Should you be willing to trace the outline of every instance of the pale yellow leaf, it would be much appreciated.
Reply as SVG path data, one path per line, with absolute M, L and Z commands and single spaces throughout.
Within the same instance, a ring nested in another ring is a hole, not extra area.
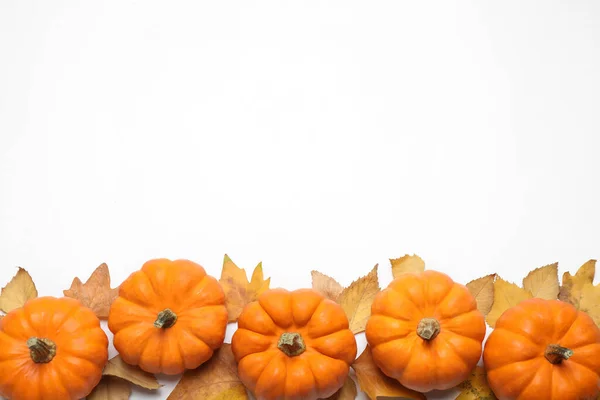
M 220 281 L 219 281 L 224 291 L 226 298 L 226 305 L 228 312 L 228 318 L 229 322 L 233 322 L 237 320 L 244 307 L 249 303 L 258 299 L 258 296 L 268 289 L 270 284 L 270 278 L 266 279 L 263 278 L 262 263 L 259 263 L 254 270 L 252 276 L 251 281 L 248 281 L 246 271 L 240 268 L 225 254 L 223 265 Z
M 396 259 L 390 259 L 392 267 L 392 273 L 394 278 L 397 278 L 402 275 L 408 273 L 419 273 L 424 271 L 425 267 L 425 263 L 419 256 L 415 255 L 406 255 Z
M 520 303 L 520 302 L 533 297 L 530 292 L 498 277 L 497 278 L 494 283 L 494 302 L 492 307 L 486 318 L 487 322 L 492 328 L 495 327 L 496 322 L 501 315 L 508 309 Z
M 1 310 L 7 313 L 13 310 L 21 307 L 29 300 L 38 296 L 37 290 L 31 277 L 25 269 L 19 267 L 17 273 L 11 280 L 2 290 L 0 293 L 0 310 Z
M 103 263 L 94 270 L 88 280 L 84 284 L 78 277 L 74 278 L 70 288 L 63 291 L 64 296 L 74 298 L 78 300 L 85 306 L 91 309 L 100 318 L 105 320 L 108 316 L 110 307 L 113 301 L 118 295 L 119 288 L 110 288 L 110 273 L 107 265 Z
M 476 300 L 478 309 L 484 316 L 488 314 L 492 308 L 494 297 L 494 280 L 497 274 L 492 274 L 476 279 L 466 284 L 467 287 Z
M 344 288 L 334 279 L 328 276 L 317 271 L 311 271 L 312 281 L 312 288 L 321 294 L 330 299 L 336 302 Z
M 237 372 L 237 366 L 231 348 L 231 344 L 224 344 L 213 356 L 210 360 L 196 369 L 186 371 L 174 390 L 169 396 L 167 400 L 246 400 L 249 398 L 245 388 L 239 379 Z
M 86 398 L 88 400 L 128 400 L 131 394 L 131 388 L 129 383 L 119 378 L 111 376 L 103 376 L 100 382 Z
M 555 263 L 538 268 L 530 272 L 523 280 L 523 288 L 529 291 L 534 297 L 549 300 L 556 300 L 559 292 L 558 269 L 558 263 Z
M 339 303 L 348 317 L 350 328 L 354 334 L 364 331 L 367 321 L 371 314 L 371 305 L 376 295 L 380 290 L 378 279 L 377 270 L 378 266 L 376 264 L 369 274 L 355 281 L 349 286 L 343 290 L 339 297 Z
M 584 285 L 581 291 L 580 310 L 585 312 L 590 315 L 596 324 L 596 325 L 600 327 L 600 285 L 595 285 L 589 284 Z
M 496 400 L 495 396 L 488 384 L 485 369 L 481 366 L 477 366 L 471 373 L 468 380 L 458 385 L 458 389 L 462 391 L 455 400 Z
M 357 390 L 355 382 L 348 376 L 345 381 L 343 387 L 339 390 L 333 395 L 324 400 L 355 400 L 357 395 Z
M 592 285 L 595 273 L 595 268 L 596 260 L 589 260 L 578 269 L 577 273 L 573 276 L 568 272 L 564 272 L 562 280 L 562 285 L 559 292 L 558 298 L 573 305 L 579 309 L 582 296 L 582 289 L 587 285 Z
M 367 394 L 371 400 L 390 398 L 397 398 L 427 400 L 423 394 L 404 387 L 396 380 L 389 377 L 382 373 L 373 360 L 370 347 L 367 345 L 364 351 L 355 361 L 352 366 L 356 374 L 359 385 L 361 391 Z
M 123 361 L 120 356 L 116 356 L 109 360 L 104 369 L 103 375 L 121 378 L 138 386 L 151 390 L 160 388 L 162 385 L 158 383 L 155 376 L 140 369 L 139 367 L 128 364 Z

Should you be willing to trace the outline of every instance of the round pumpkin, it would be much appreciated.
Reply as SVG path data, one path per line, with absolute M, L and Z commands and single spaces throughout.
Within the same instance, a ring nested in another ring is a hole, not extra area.
M 557 300 L 546 300 L 534 298 L 522 302 L 504 312 L 497 321 L 495 328 L 489 336 L 484 349 L 483 357 L 489 385 L 500 400 L 531 400 L 536 399 L 559 400 L 595 400 L 599 394 L 600 374 L 600 330 L 586 313 L 577 310 L 573 305 Z
M 13 310 L 0 320 L 0 396 L 14 400 L 44 400 L 48 399 L 75 400 L 86 397 L 100 381 L 103 369 L 108 359 L 108 339 L 95 314 L 77 300 L 70 298 L 40 297 L 28 301 L 23 307 Z
M 288 291 L 284 289 L 272 289 L 264 292 L 259 296 L 258 300 L 247 305 L 242 312 L 238 320 L 238 328 L 232 338 L 232 350 L 237 363 L 239 377 L 247 388 L 256 395 L 257 400 L 312 400 L 331 396 L 342 386 L 349 372 L 350 364 L 355 360 L 357 349 L 355 338 L 349 327 L 349 322 L 341 306 L 311 289 Z
M 456 283 L 447 275 L 433 270 L 429 270 L 422 273 L 403 275 L 392 281 L 388 287 L 376 295 L 371 310 L 372 314 L 366 325 L 366 339 L 372 350 L 373 359 L 378 367 L 387 375 L 398 380 L 404 386 L 417 391 L 426 392 L 436 389 L 444 390 L 455 386 L 467 378 L 481 357 L 482 343 L 485 336 L 486 327 L 483 315 L 478 311 L 476 301 L 466 286 Z
M 180 374 L 186 369 L 193 369 L 206 362 L 223 343 L 228 320 L 224 292 L 216 279 L 208 275 L 202 266 L 188 260 L 153 259 L 145 263 L 140 270 L 134 272 L 120 285 L 119 294 L 111 306 L 108 319 L 108 327 L 114 335 L 113 345 L 127 364 L 136 365 L 149 373 Z

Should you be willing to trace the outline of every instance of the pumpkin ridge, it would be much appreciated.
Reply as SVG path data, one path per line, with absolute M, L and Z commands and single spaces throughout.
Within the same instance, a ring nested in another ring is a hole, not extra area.
M 531 344 L 537 347 L 544 347 L 547 345 L 544 343 L 538 343 L 534 341 L 531 337 L 524 334 L 525 333 L 515 331 L 511 329 L 505 328 L 499 328 L 497 327 L 493 329 L 495 331 L 499 329 L 510 333 L 516 336 L 518 336 L 525 339 Z
M 66 312 L 64 317 L 60 322 L 52 324 L 52 329 L 60 329 L 64 324 L 65 323 L 75 315 L 80 308 L 77 304 L 74 304 L 72 308 L 67 312 Z
M 280 357 L 280 355 L 276 353 L 275 353 L 271 359 L 265 364 L 265 368 L 261 372 L 256 380 L 255 390 L 260 384 L 263 378 L 263 376 L 268 369 L 270 365 Z M 287 368 L 285 368 L 285 375 L 283 379 L 284 384 L 285 386 L 285 380 L 287 377 Z M 250 354 L 254 354 L 256 353 L 252 353 Z
M 446 293 L 444 295 L 437 303 L 433 305 L 434 310 L 434 314 L 436 312 L 438 307 L 442 304 L 446 302 L 451 293 L 456 289 L 460 290 L 458 284 L 454 282 L 450 285 L 450 286 Z M 430 298 L 429 287 L 429 283 L 427 280 L 427 289 L 426 298 Z M 427 305 L 430 302 L 426 302 Z
M 152 278 L 146 270 L 142 267 L 142 269 L 138 271 L 140 273 L 144 275 L 147 280 L 149 285 L 152 289 L 153 294 L 158 298 L 162 298 L 162 297 L 157 289 L 155 285 L 155 283 Z M 156 303 L 152 304 L 156 306 Z
M 408 292 L 402 287 L 403 290 L 398 290 L 398 288 L 396 287 L 392 287 L 388 289 L 390 289 L 401 295 L 404 299 L 406 299 L 409 304 L 420 314 L 425 314 L 419 305 L 418 306 L 412 298 L 409 292 Z M 385 314 L 382 315 L 390 316 L 391 318 L 391 315 Z

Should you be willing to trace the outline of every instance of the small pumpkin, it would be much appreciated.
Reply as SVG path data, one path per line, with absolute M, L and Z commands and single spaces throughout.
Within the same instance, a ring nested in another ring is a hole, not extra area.
M 311 289 L 301 289 L 293 291 L 282 289 L 272 289 L 264 292 L 259 296 L 258 300 L 247 305 L 242 312 L 238 320 L 238 328 L 232 338 L 232 350 L 238 366 L 239 377 L 246 387 L 255 394 L 257 400 L 312 400 L 331 396 L 342 386 L 349 372 L 349 367 L 356 357 L 357 347 L 354 335 L 349 329 L 349 322 L 341 306 Z
M 500 400 L 518 399 L 523 400 L 543 399 L 554 400 L 595 400 L 599 394 L 600 374 L 600 330 L 586 313 L 577 310 L 573 305 L 557 300 L 548 300 L 533 298 L 524 301 L 504 312 L 497 321 L 495 328 L 487 339 L 483 355 L 489 385 Z
M 393 280 L 387 288 L 377 294 L 371 308 L 372 314 L 366 325 L 366 339 L 372 349 L 373 358 L 378 367 L 387 375 L 398 380 L 405 387 L 421 392 L 426 392 L 436 389 L 442 390 L 452 388 L 467 378 L 481 357 L 482 345 L 486 330 L 484 317 L 477 309 L 476 301 L 467 288 L 463 285 L 456 283 L 444 273 L 429 270 L 422 273 L 403 275 Z
M 48 399 L 75 400 L 86 397 L 100 381 L 103 369 L 108 359 L 108 339 L 95 314 L 77 300 L 70 298 L 40 297 L 28 301 L 23 307 L 13 310 L 0 320 L 0 396 L 10 399 L 44 400 Z
M 114 335 L 113 345 L 127 364 L 136 365 L 149 373 L 180 374 L 186 369 L 193 369 L 206 362 L 223 343 L 227 324 L 227 315 L 224 292 L 216 279 L 206 273 L 203 267 L 189 260 L 154 259 L 146 262 L 140 270 L 134 272 L 120 285 L 119 294 L 111 306 L 108 319 L 108 327 Z

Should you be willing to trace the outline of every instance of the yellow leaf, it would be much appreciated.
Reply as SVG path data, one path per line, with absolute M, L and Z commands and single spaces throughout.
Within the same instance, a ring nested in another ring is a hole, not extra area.
M 392 273 L 394 278 L 397 278 L 402 275 L 408 273 L 419 273 L 424 271 L 425 267 L 425 263 L 419 256 L 415 255 L 406 255 L 396 259 L 390 259 L 392 267 Z
M 312 281 L 312 288 L 326 297 L 336 302 L 344 288 L 334 279 L 328 276 L 317 271 L 311 271 Z
M 486 318 L 487 322 L 492 328 L 495 327 L 496 322 L 501 315 L 508 309 L 518 304 L 522 301 L 533 297 L 530 292 L 502 279 L 498 276 L 494 283 L 494 302 L 492 307 Z
M 342 307 L 348 317 L 350 328 L 354 334 L 364 331 L 368 319 L 371 314 L 371 305 L 376 295 L 380 290 L 378 280 L 377 270 L 378 266 L 376 264 L 369 274 L 353 282 L 350 286 L 343 290 L 339 297 L 339 303 Z
M 390 397 L 394 398 L 411 399 L 425 400 L 426 398 L 423 394 L 404 387 L 396 380 L 384 375 L 376 365 L 372 357 L 371 350 L 368 345 L 352 366 L 356 373 L 357 378 L 361 391 L 365 392 L 371 400 L 376 400 Z
M 596 324 L 596 325 L 600 327 L 600 285 L 595 286 L 589 283 L 584 285 L 581 291 L 580 310 L 585 312 L 590 315 Z
M 355 382 L 348 376 L 345 381 L 343 387 L 339 390 L 333 395 L 324 400 L 355 400 L 357 395 L 357 390 Z
M 108 361 L 103 371 L 103 375 L 117 377 L 125 380 L 143 388 L 152 390 L 160 388 L 162 385 L 158 383 L 155 376 L 142 370 L 136 366 L 130 365 L 126 363 L 118 356 L 116 356 Z
M 88 400 L 128 400 L 131 394 L 131 388 L 129 383 L 119 378 L 108 376 L 104 376 L 100 382 L 86 398 Z
M 210 360 L 196 369 L 186 371 L 176 387 L 167 400 L 246 400 L 249 398 L 245 388 L 239 379 L 237 372 L 237 366 L 234 359 L 230 344 L 224 344 L 213 356 Z
M 85 306 L 93 310 L 97 317 L 103 319 L 108 318 L 110 306 L 114 300 L 118 295 L 119 288 L 110 289 L 110 273 L 107 265 L 103 263 L 95 269 L 84 285 L 78 277 L 74 278 L 70 288 L 62 292 L 65 296 L 74 298 L 78 300 Z
M 467 287 L 471 293 L 475 298 L 477 302 L 477 307 L 480 312 L 485 316 L 489 313 L 492 307 L 494 298 L 494 280 L 497 274 L 491 274 L 472 281 L 466 284 Z
M 220 282 L 226 296 L 226 304 L 229 322 L 233 322 L 237 320 L 244 307 L 249 303 L 257 300 L 258 296 L 269 288 L 270 278 L 265 280 L 263 278 L 262 263 L 259 263 L 253 272 L 251 280 L 249 283 L 245 270 L 240 268 L 225 254 Z
M 478 365 L 471 373 L 468 379 L 464 382 L 458 385 L 458 389 L 462 390 L 456 400 L 495 400 L 496 398 L 489 386 L 487 381 L 485 369 Z
M 21 307 L 29 300 L 38 296 L 37 290 L 31 277 L 25 269 L 19 267 L 17 273 L 11 280 L 2 290 L 0 293 L 0 310 L 1 310 L 7 313 L 13 310 Z
M 523 288 L 531 293 L 535 297 L 550 300 L 556 300 L 559 292 L 558 271 L 558 263 L 555 263 L 538 268 L 530 272 L 523 280 Z
M 577 273 L 573 276 L 568 272 L 564 272 L 562 280 L 562 285 L 559 292 L 558 298 L 561 300 L 571 304 L 579 309 L 582 296 L 582 288 L 587 285 L 592 285 L 595 273 L 595 268 L 596 260 L 589 260 L 578 269 Z

